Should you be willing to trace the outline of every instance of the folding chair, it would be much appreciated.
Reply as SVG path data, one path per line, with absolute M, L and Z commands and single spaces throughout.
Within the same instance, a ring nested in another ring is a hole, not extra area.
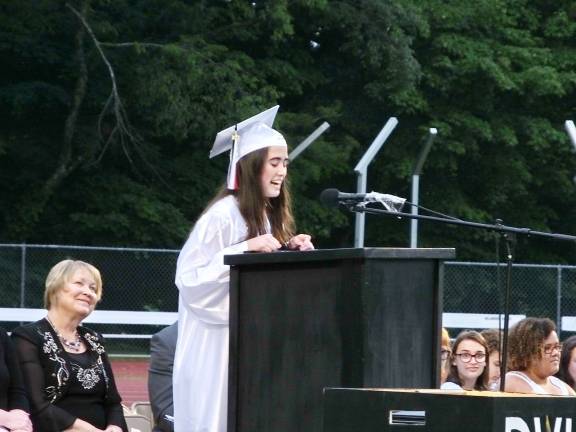
M 134 414 L 125 415 L 125 417 L 129 432 L 152 432 L 152 426 L 149 420 L 145 417 L 140 415 Z
M 131 408 L 132 412 L 145 417 L 149 420 L 151 425 L 154 425 L 154 419 L 152 411 L 150 402 L 146 401 L 137 401 L 132 403 Z

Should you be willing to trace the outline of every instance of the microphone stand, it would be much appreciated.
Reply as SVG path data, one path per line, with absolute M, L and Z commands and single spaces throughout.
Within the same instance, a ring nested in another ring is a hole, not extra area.
M 505 380 L 507 369 L 508 338 L 509 320 L 509 311 L 511 287 L 511 279 L 513 263 L 513 249 L 515 238 L 515 234 L 501 233 L 501 236 L 505 241 L 507 251 L 506 256 L 506 274 L 504 312 L 504 319 L 502 339 L 502 351 L 500 367 L 500 386 L 499 391 L 504 392 L 505 390 Z
M 343 202 L 341 204 L 353 212 L 360 212 L 370 214 L 393 216 L 399 218 L 420 219 L 447 224 L 487 230 L 497 232 L 505 241 L 507 250 L 506 257 L 507 264 L 506 270 L 503 335 L 502 342 L 502 360 L 500 368 L 501 372 L 500 385 L 500 391 L 504 392 L 507 363 L 508 341 L 510 299 L 511 287 L 511 280 L 513 261 L 513 244 L 515 240 L 516 234 L 549 238 L 557 240 L 576 242 L 576 236 L 561 234 L 540 232 L 527 228 L 520 228 L 503 225 L 500 220 L 495 224 L 487 224 L 467 221 L 455 218 L 430 216 L 383 210 L 370 207 L 366 207 L 365 203 L 349 202 Z M 411 205 L 415 204 L 407 203 Z

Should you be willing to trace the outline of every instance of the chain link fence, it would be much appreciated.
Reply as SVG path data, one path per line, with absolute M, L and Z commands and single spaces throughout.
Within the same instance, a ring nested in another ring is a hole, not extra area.
M 42 245 L 0 244 L 0 308 L 43 308 L 44 281 L 49 269 L 60 260 L 70 258 L 90 262 L 101 271 L 104 285 L 103 299 L 98 306 L 98 310 L 176 312 L 178 307 L 178 292 L 174 284 L 174 275 L 179 250 Z M 576 332 L 576 266 L 514 264 L 511 281 L 510 313 L 529 316 L 549 317 L 557 323 L 562 339 Z M 444 311 L 475 314 L 499 314 L 503 312 L 506 275 L 506 264 L 462 262 L 446 262 L 444 274 Z M 88 325 L 101 333 L 128 337 L 108 338 L 107 343 L 108 351 L 118 355 L 147 355 L 149 343 L 147 336 L 159 331 L 162 326 L 142 324 L 94 324 Z M 0 315 L 0 325 L 10 331 L 20 323 L 2 321 Z M 449 332 L 455 336 L 460 328 L 452 327 Z
M 98 306 L 98 310 L 143 311 L 157 311 L 176 312 L 178 307 L 178 291 L 174 283 L 174 276 L 178 250 L 68 246 L 0 244 L 0 307 L 43 308 L 44 282 L 50 268 L 62 259 L 73 259 L 89 262 L 100 270 L 103 281 L 103 297 Z M 100 324 L 92 323 L 88 326 L 103 334 L 134 335 L 136 337 L 108 338 L 106 344 L 109 351 L 116 354 L 145 355 L 149 352 L 149 340 L 145 337 L 137 337 L 143 334 L 152 334 L 160 330 L 162 326 L 135 324 Z M 20 323 L 3 322 L 0 316 L 0 325 L 9 331 Z
M 558 265 L 514 264 L 511 273 L 511 286 L 509 310 L 510 314 L 549 318 L 556 322 L 561 339 L 573 334 L 576 330 L 567 317 L 576 317 L 576 266 Z M 507 271 L 506 264 L 470 262 L 446 262 L 445 266 L 444 279 L 444 312 L 452 312 L 494 314 L 501 314 L 504 310 Z

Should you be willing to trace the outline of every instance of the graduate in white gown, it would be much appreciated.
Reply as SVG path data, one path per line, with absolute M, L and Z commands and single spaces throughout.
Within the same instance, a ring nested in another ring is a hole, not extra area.
M 272 128 L 278 105 L 219 133 L 216 138 L 210 158 L 230 149 L 230 165 L 226 184 L 207 207 L 196 223 L 178 258 L 175 282 L 179 290 L 179 324 L 173 376 L 175 432 L 227 432 L 227 418 L 229 330 L 229 267 L 223 264 L 224 255 L 248 252 L 272 252 L 283 247 L 296 250 L 313 250 L 310 236 L 305 234 L 293 235 L 293 221 L 286 179 L 288 160 L 287 145 L 283 136 Z

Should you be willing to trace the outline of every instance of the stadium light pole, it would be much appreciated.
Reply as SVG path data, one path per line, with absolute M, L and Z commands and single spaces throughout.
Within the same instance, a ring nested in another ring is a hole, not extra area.
M 576 149 L 576 127 L 573 121 L 571 120 L 566 120 L 565 123 L 565 127 L 566 131 L 568 134 L 574 148 Z
M 331 126 L 328 122 L 324 122 L 314 131 L 305 139 L 290 153 L 288 157 L 292 161 L 296 158 L 310 145 L 323 133 Z
M 386 123 L 356 166 L 354 170 L 357 174 L 357 193 L 366 193 L 367 173 L 368 166 L 389 136 L 397 125 L 399 121 L 394 117 L 390 117 Z M 363 247 L 364 243 L 365 212 L 357 212 L 355 218 L 355 228 L 354 247 L 359 248 Z
M 565 128 L 568 135 L 575 150 L 576 150 L 576 127 L 573 121 L 571 120 L 566 120 L 565 123 Z M 576 176 L 575 175 L 572 182 L 576 183 Z
M 427 141 L 422 148 L 412 174 L 411 201 L 412 204 L 411 209 L 411 214 L 418 215 L 419 195 L 420 176 L 422 168 L 428 155 L 432 145 L 437 135 L 437 128 L 430 128 Z M 417 248 L 418 240 L 418 218 L 413 218 L 410 222 L 410 248 Z

